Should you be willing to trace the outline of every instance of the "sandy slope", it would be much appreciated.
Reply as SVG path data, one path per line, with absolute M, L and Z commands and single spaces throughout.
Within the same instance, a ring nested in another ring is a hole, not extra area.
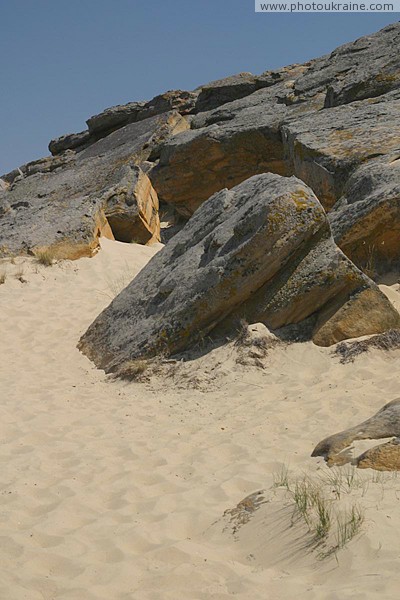
M 272 488 L 275 474 L 287 462 L 294 478 L 305 472 L 318 477 L 329 471 L 320 461 L 308 457 L 315 443 L 325 436 L 363 419 L 399 395 L 397 370 L 400 353 L 373 352 L 343 366 L 329 351 L 307 344 L 278 348 L 267 358 L 265 370 L 236 365 L 235 349 L 231 346 L 144 384 L 110 381 L 75 349 L 80 335 L 110 299 L 141 268 L 157 249 L 106 241 L 97 257 L 43 268 L 28 260 L 0 264 L 0 271 L 7 267 L 7 280 L 0 288 L 0 383 L 1 405 L 0 537 L 0 598 L 6 600 L 128 600 L 279 599 L 295 598 L 332 600 L 375 598 L 398 599 L 400 479 L 361 472 L 362 484 L 343 494 L 342 503 L 353 497 L 362 505 L 366 518 L 361 534 L 335 557 L 319 560 L 307 545 L 307 532 L 291 520 L 284 490 Z M 267 501 L 248 522 L 236 531 L 225 511 L 234 508 L 245 496 L 263 488 Z M 385 289 L 395 302 L 400 301 L 397 284 Z

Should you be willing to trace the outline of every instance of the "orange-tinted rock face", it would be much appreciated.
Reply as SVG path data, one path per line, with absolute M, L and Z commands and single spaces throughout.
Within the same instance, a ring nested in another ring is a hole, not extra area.
M 160 241 L 160 226 L 158 197 L 147 175 L 138 167 L 133 167 L 117 187 L 111 190 L 111 194 L 105 202 L 105 213 L 109 224 L 115 238 L 119 241 L 130 243 L 151 244 Z
M 396 471 L 400 470 L 400 444 L 398 439 L 374 447 L 370 449 L 357 458 L 357 467 L 364 469 L 369 468 L 380 471 Z

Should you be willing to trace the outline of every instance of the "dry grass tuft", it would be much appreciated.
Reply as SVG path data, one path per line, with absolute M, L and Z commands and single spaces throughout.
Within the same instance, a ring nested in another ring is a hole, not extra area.
M 47 249 L 45 250 L 37 251 L 35 255 L 35 257 L 38 263 L 44 266 L 51 266 L 53 263 L 55 256 L 54 258 L 54 253 L 51 249 Z
M 249 343 L 250 337 L 249 324 L 245 319 L 241 319 L 238 325 L 236 338 L 234 343 L 235 345 L 240 347 L 245 346 Z
M 0 285 L 4 284 L 7 278 L 7 274 L 6 271 L 2 271 L 0 274 Z
M 355 358 L 361 354 L 367 352 L 371 349 L 378 349 L 386 351 L 400 349 L 400 329 L 393 329 L 384 333 L 376 335 L 368 339 L 364 340 L 349 342 L 342 342 L 337 345 L 333 353 L 340 356 L 340 362 L 343 364 L 351 362 L 354 362 Z
M 148 378 L 145 374 L 149 366 L 149 362 L 146 360 L 140 359 L 136 359 L 125 362 L 113 375 L 114 378 L 129 381 L 143 382 L 148 380 Z
M 24 277 L 24 267 L 25 266 L 21 265 L 20 266 L 16 272 L 15 272 L 14 276 L 16 280 L 20 281 L 20 283 L 27 283 L 27 281 Z
M 283 463 L 279 472 L 273 474 L 273 486 L 276 487 L 283 487 L 289 490 L 289 469 L 287 465 L 284 464 Z

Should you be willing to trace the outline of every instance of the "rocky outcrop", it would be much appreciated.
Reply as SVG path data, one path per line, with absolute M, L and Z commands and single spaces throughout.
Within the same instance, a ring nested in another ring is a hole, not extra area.
M 121 241 L 138 241 L 148 243 L 159 240 L 158 198 L 147 177 L 137 166 L 144 162 L 168 136 L 187 127 L 186 121 L 175 111 L 121 128 L 77 154 L 71 152 L 65 161 L 65 152 L 61 157 L 50 159 L 34 174 L 19 174 L 9 189 L 0 193 L 0 256 L 7 256 L 22 253 L 36 253 L 46 248 L 51 250 L 57 258 L 77 258 L 81 256 L 90 256 L 97 247 L 99 235 L 113 236 Z M 48 169 L 47 165 L 59 160 L 60 164 L 57 169 Z
M 275 85 L 289 79 L 295 71 L 298 75 L 306 71 L 311 63 L 307 63 L 304 65 L 293 65 L 274 71 L 267 71 L 258 76 L 250 73 L 242 73 L 211 82 L 198 88 L 199 94 L 193 112 L 198 113 L 212 110 L 223 105 L 250 95 L 257 90 Z
M 222 190 L 202 205 L 185 226 L 148 264 L 133 281 L 96 320 L 81 339 L 79 347 L 100 367 L 108 371 L 115 371 L 131 360 L 160 354 L 173 354 L 189 347 L 211 332 L 215 335 L 233 334 L 239 321 L 260 322 L 275 330 L 293 324 L 308 322 L 313 335 L 326 346 L 355 333 L 359 335 L 377 329 L 381 331 L 400 322 L 399 315 L 375 285 L 352 264 L 334 244 L 325 213 L 311 190 L 296 178 L 285 178 L 271 174 L 263 174 L 249 179 L 231 190 Z M 357 322 L 348 322 L 337 313 L 346 305 L 357 307 L 364 293 L 370 293 L 380 308 L 380 319 L 372 324 L 367 314 L 364 318 L 357 313 Z M 329 329 L 329 322 L 335 318 L 335 328 Z
M 98 139 L 120 127 L 171 110 L 176 110 L 183 114 L 202 113 L 250 95 L 263 88 L 272 86 L 292 78 L 291 93 L 279 95 L 279 101 L 285 104 L 292 104 L 306 101 L 321 93 L 324 97 L 324 107 L 331 107 L 381 95 L 399 87 L 398 48 L 400 33 L 397 23 L 385 28 L 377 34 L 365 37 L 340 47 L 329 55 L 302 65 L 296 65 L 256 75 L 249 73 L 241 73 L 200 86 L 195 92 L 178 91 L 170 91 L 160 95 L 147 102 L 133 102 L 123 105 L 112 107 L 88 119 L 88 133 Z M 66 147 L 66 139 L 60 146 Z M 298 72 L 293 76 L 294 68 Z
M 87 120 L 88 129 L 78 133 L 66 134 L 49 142 L 49 150 L 54 157 L 68 150 L 79 152 L 115 131 L 129 124 L 138 122 L 171 111 L 177 111 L 182 115 L 186 115 L 193 111 L 198 94 L 194 92 L 189 92 L 178 90 L 174 90 L 159 95 L 147 102 L 133 102 L 108 108 L 98 114 L 91 117 Z
M 316 446 L 312 454 L 313 457 L 322 456 L 329 465 L 352 462 L 360 468 L 374 468 L 378 470 L 396 470 L 400 468 L 400 450 L 399 446 L 400 426 L 400 400 L 396 399 L 386 405 L 370 418 L 358 425 L 324 439 Z M 352 461 L 348 449 L 355 440 L 380 439 L 394 437 L 394 441 L 372 448 Z
M 2 178 L 6 183 L 10 185 L 21 180 L 22 179 L 38 173 L 48 173 L 64 167 L 74 161 L 74 152 L 66 152 L 61 156 L 51 157 L 47 157 L 30 162 L 21 166 L 2 176 Z
M 188 216 L 211 194 L 224 186 L 229 188 L 252 175 L 267 171 L 285 175 L 294 174 L 310 185 L 326 209 L 330 210 L 340 198 L 347 180 L 358 167 L 378 155 L 390 154 L 398 145 L 397 129 L 400 125 L 400 90 L 370 101 L 364 101 L 328 110 L 321 110 L 323 98 L 318 96 L 304 103 L 289 105 L 279 102 L 291 83 L 285 82 L 256 92 L 245 98 L 193 118 L 191 131 L 170 140 L 162 149 L 158 166 L 149 174 L 155 188 L 163 201 L 173 204 L 181 214 Z
M 375 34 L 365 36 L 355 41 L 343 45 L 327 55 L 313 61 L 309 70 L 295 82 L 295 97 L 302 102 L 319 91 L 326 92 L 325 107 L 331 107 L 381 95 L 399 87 L 399 58 L 398 49 L 400 41 L 400 28 L 399 23 L 393 23 Z
M 109 108 L 97 115 L 90 117 L 87 121 L 89 134 L 98 139 L 128 124 L 141 121 L 154 116 L 174 110 L 183 115 L 187 114 L 193 109 L 197 95 L 195 92 L 178 91 L 170 91 L 155 97 L 150 102 L 134 102 Z
M 400 23 L 395 23 L 374 34 L 345 45 L 322 58 L 257 75 L 242 73 L 201 86 L 194 91 L 169 91 L 150 100 L 111 107 L 87 120 L 88 130 L 66 135 L 50 142 L 51 156 L 24 165 L 3 176 L 0 192 L 0 241 L 3 253 L 32 251 L 38 245 L 57 245 L 65 227 L 57 227 L 49 238 L 43 219 L 29 228 L 16 210 L 29 209 L 22 214 L 36 219 L 46 211 L 47 201 L 62 212 L 69 198 L 87 198 L 99 208 L 118 240 L 158 240 L 157 196 L 185 221 L 211 196 L 225 187 L 230 189 L 257 174 L 268 172 L 286 176 L 295 175 L 311 187 L 326 210 L 331 212 L 330 218 L 337 243 L 355 262 L 370 274 L 397 266 L 399 254 L 399 168 L 398 130 L 400 123 L 399 57 Z M 341 335 L 329 318 L 330 328 L 327 338 Z M 166 231 L 165 241 L 179 229 L 181 224 Z M 91 238 L 90 247 L 96 244 L 83 226 L 85 240 Z M 343 306 L 347 319 L 354 320 L 351 312 Z M 160 119 L 156 129 L 151 129 L 157 115 Z
M 68 150 L 73 150 L 77 151 L 82 150 L 86 147 L 92 143 L 93 143 L 97 140 L 91 136 L 88 130 L 86 130 L 81 132 L 64 135 L 60 137 L 50 141 L 48 146 L 49 150 L 53 156 L 56 156 L 63 153 Z
M 267 171 L 285 175 L 294 174 L 310 185 L 326 209 L 330 210 L 341 197 L 347 181 L 357 168 L 379 155 L 389 154 L 398 147 L 399 106 L 400 92 L 398 41 L 400 37 L 400 24 L 396 23 L 375 34 L 340 47 L 331 54 L 308 63 L 257 76 L 246 73 L 215 82 L 201 88 L 191 123 L 192 130 L 170 141 L 162 150 L 159 163 L 149 175 L 162 201 L 173 204 L 180 213 L 187 217 L 214 192 L 224 187 L 231 188 L 252 175 Z
M 329 216 L 335 240 L 347 255 L 359 266 L 373 275 L 398 268 L 400 264 L 400 148 L 397 152 L 375 159 L 358 168 L 350 178 L 344 188 L 343 195 Z
M 200 92 L 196 104 L 196 112 L 202 112 L 210 110 L 229 102 L 245 97 L 257 90 L 257 77 L 249 73 L 239 73 L 239 74 L 227 77 L 223 79 L 214 81 L 200 87 Z

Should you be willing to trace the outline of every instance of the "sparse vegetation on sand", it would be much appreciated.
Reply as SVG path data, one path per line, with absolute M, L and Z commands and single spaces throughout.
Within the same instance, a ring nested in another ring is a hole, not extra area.
M 343 364 L 351 362 L 354 362 L 355 358 L 361 354 L 367 352 L 371 349 L 377 349 L 386 351 L 400 349 L 400 329 L 393 329 L 381 334 L 375 335 L 365 340 L 360 340 L 349 342 L 342 342 L 336 346 L 334 353 L 340 357 L 340 362 Z
M 139 359 L 131 360 L 126 362 L 114 373 L 114 377 L 117 378 L 128 381 L 143 381 L 147 380 L 145 373 L 148 368 L 149 364 L 147 360 Z
M 342 549 L 360 532 L 365 519 L 363 509 L 359 504 L 346 501 L 343 507 L 340 501 L 343 492 L 350 494 L 352 490 L 362 487 L 364 492 L 368 483 L 360 478 L 353 468 L 342 472 L 338 468 L 327 475 L 312 478 L 304 475 L 300 478 L 291 478 L 287 466 L 283 465 L 280 471 L 273 475 L 273 487 L 282 487 L 286 489 L 289 505 L 293 506 L 291 526 L 300 520 L 306 524 L 310 537 L 308 545 L 312 550 L 318 549 L 318 558 L 323 559 L 335 554 Z
M 353 539 L 360 531 L 365 519 L 364 512 L 360 506 L 353 505 L 349 511 L 338 515 L 337 518 L 337 526 L 335 535 L 336 537 L 336 544 L 332 550 L 339 550 L 345 547 L 345 545 Z
M 50 266 L 53 264 L 54 260 L 54 253 L 53 251 L 49 249 L 44 249 L 46 250 L 37 251 L 35 255 L 35 257 L 38 263 L 44 266 Z
M 20 281 L 20 283 L 27 283 L 27 281 L 24 277 L 24 266 L 23 264 L 19 266 L 19 267 L 15 273 L 14 276 L 16 280 Z
M 7 278 L 7 274 L 6 271 L 2 271 L 1 273 L 0 271 L 0 285 L 4 284 Z
M 242 319 L 239 323 L 234 344 L 237 350 L 237 354 L 236 363 L 246 366 L 251 366 L 251 365 L 262 368 L 266 368 L 263 361 L 271 350 L 284 343 L 272 334 L 265 328 L 265 334 L 258 331 L 255 335 L 251 330 L 251 326 L 246 320 Z

